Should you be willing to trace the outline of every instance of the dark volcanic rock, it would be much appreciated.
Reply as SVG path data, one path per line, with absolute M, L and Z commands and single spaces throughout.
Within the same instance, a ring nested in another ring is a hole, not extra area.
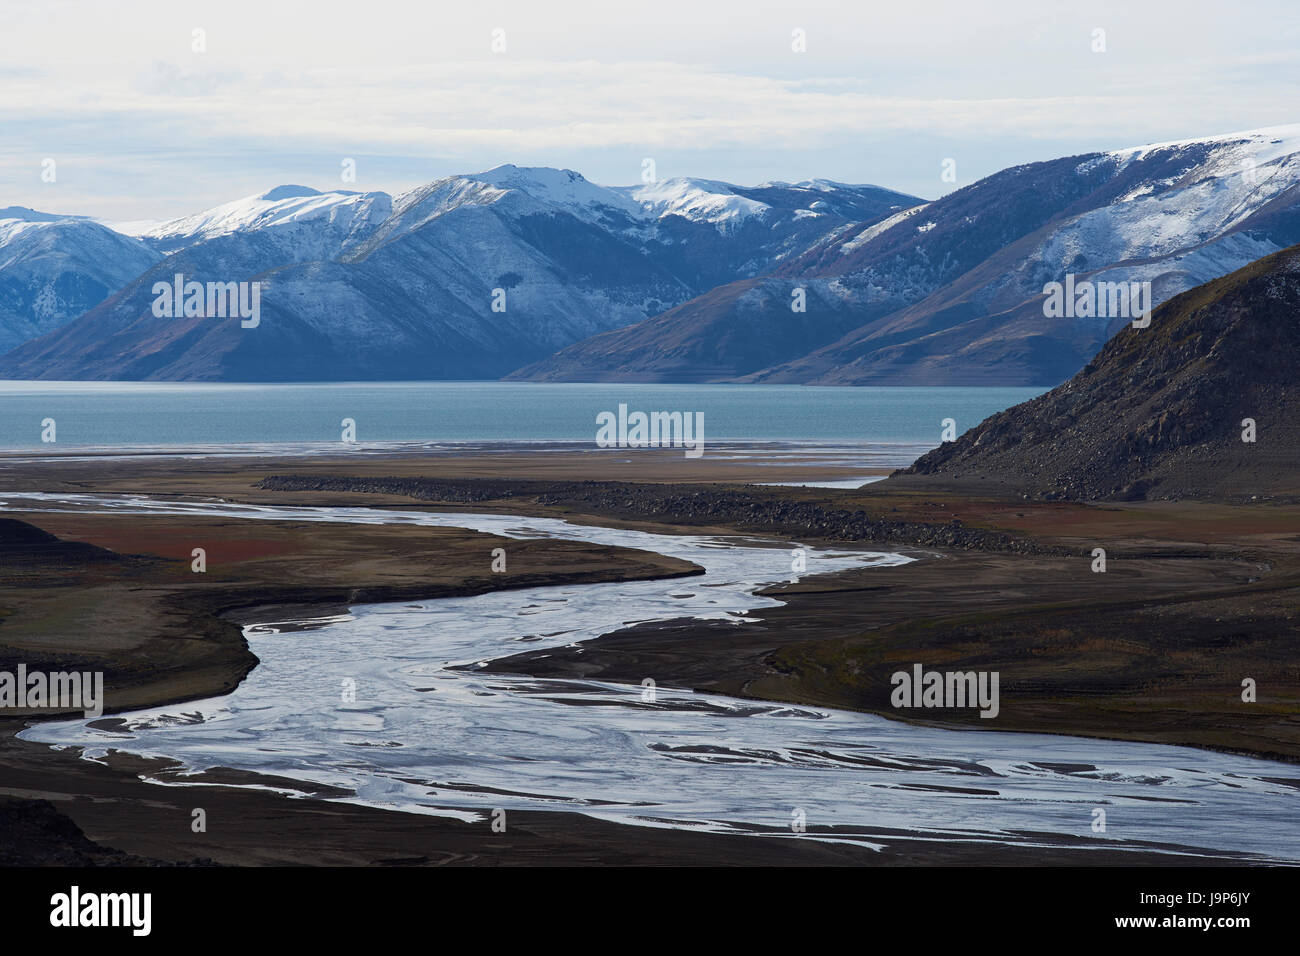
M 0 867 L 57 866 L 61 867 L 128 866 L 215 866 L 210 859 L 197 859 L 178 864 L 132 855 L 90 840 L 76 823 L 57 809 L 49 800 L 20 798 L 0 795 L 0 833 L 5 836 L 0 842 Z
M 1033 498 L 1087 500 L 1292 498 L 1300 495 L 1300 374 L 1300 246 L 1293 246 L 1222 278 L 1183 293 L 1154 311 L 1148 329 L 1123 328 L 1078 375 L 1045 395 L 992 416 L 953 441 L 940 446 L 888 480 L 891 484 L 992 485 Z M 1254 422 L 1256 441 L 1243 441 L 1247 418 Z
M 17 519 L 0 518 L 0 565 L 20 563 L 26 565 L 41 563 L 75 564 L 91 562 L 123 561 L 124 557 L 112 551 L 87 543 L 62 540 L 37 527 Z
M 467 504 L 522 498 L 543 506 L 557 506 L 585 513 L 687 526 L 731 526 L 747 531 L 800 538 L 909 544 L 930 547 L 1028 553 L 1056 553 L 1027 539 L 1001 532 L 966 528 L 958 522 L 939 524 L 874 519 L 862 510 L 834 509 L 812 502 L 790 500 L 778 492 L 752 487 L 724 488 L 683 485 L 603 481 L 563 482 L 535 480 L 402 478 L 398 477 L 366 478 L 288 475 L 266 477 L 256 487 L 282 491 L 340 491 L 410 496 L 416 499 Z
M 103 847 L 91 841 L 73 821 L 59 812 L 49 800 L 0 797 L 0 831 L 6 835 L 0 843 L 0 866 L 76 866 L 121 865 L 144 862 L 115 850 Z

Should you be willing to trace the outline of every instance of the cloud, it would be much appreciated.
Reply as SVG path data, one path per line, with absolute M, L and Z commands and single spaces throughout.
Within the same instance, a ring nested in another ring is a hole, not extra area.
M 1194 100 L 1198 119 L 1220 117 L 1231 127 L 1251 125 L 1245 113 L 1267 114 L 1289 97 L 1260 92 L 1246 110 L 1235 90 L 1207 95 L 1167 76 L 1146 85 L 1132 79 L 1114 79 L 1090 94 L 1006 97 L 921 97 L 877 94 L 865 83 L 848 78 L 782 79 L 724 72 L 664 61 L 610 63 L 513 60 L 507 63 L 462 61 L 374 70 L 332 69 L 250 76 L 236 72 L 189 72 L 157 61 L 143 80 L 96 91 L 94 111 L 129 124 L 155 124 L 170 131 L 166 141 L 175 145 L 178 130 L 196 151 L 221 143 L 263 143 L 266 149 L 434 149 L 452 153 L 487 148 L 522 156 L 563 146 L 577 150 L 593 147 L 739 149 L 808 147 L 873 133 L 1021 137 L 1055 133 L 1064 124 L 1080 135 L 1130 134 L 1140 143 L 1156 125 L 1150 98 L 1133 95 L 1143 85 L 1172 112 Z M 66 88 L 41 95 L 41 114 L 48 120 L 80 114 L 86 105 L 80 92 Z M 12 120 L 31 113 L 30 92 L 18 87 L 0 91 L 0 114 Z
M 137 77 L 134 88 L 146 94 L 185 97 L 195 97 L 210 96 L 221 89 L 235 87 L 242 79 L 242 75 L 235 71 L 185 70 L 171 63 L 154 61 L 146 71 Z
M 680 172 L 723 179 L 828 177 L 870 181 L 932 195 L 938 157 L 958 156 L 969 175 L 1048 155 L 1199 135 L 1295 121 L 1297 28 L 1277 18 L 1232 16 L 1210 3 L 1093 4 L 1086 10 L 1049 9 L 1028 0 L 1010 0 L 995 11 L 946 0 L 878 9 L 814 0 L 798 3 L 664 0 L 651 11 L 595 3 L 439 5 L 322 0 L 308 9 L 235 0 L 202 9 L 140 0 L 127 17 L 107 5 L 65 0 L 21 9 L 0 39 L 5 67 L 0 106 L 7 137 L 0 145 L 0 203 L 28 197 L 34 161 L 54 155 L 69 169 L 64 191 L 115 203 L 203 189 L 234 196 L 264 175 L 311 178 L 294 165 L 334 169 L 340 156 L 372 156 L 366 168 L 399 170 L 394 180 L 368 185 L 393 189 L 409 184 L 404 177 L 474 170 L 503 162 L 563 164 L 608 181 L 635 181 L 641 156 L 673 157 Z M 1088 41 L 1097 23 L 1107 28 L 1108 53 L 1092 54 Z M 498 26 L 508 31 L 508 53 L 493 55 L 489 33 Z M 790 50 L 790 29 L 808 30 L 808 53 Z M 194 53 L 190 39 L 197 28 L 205 30 L 206 52 Z

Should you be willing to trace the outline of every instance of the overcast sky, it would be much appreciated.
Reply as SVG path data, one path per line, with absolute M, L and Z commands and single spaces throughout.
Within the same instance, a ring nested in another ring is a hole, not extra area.
M 746 184 L 819 178 L 883 185 L 930 199 L 1006 166 L 1057 156 L 1300 121 L 1300 11 L 1295 0 L 1032 2 L 679 0 L 576 2 L 336 0 L 186 2 L 0 1 L 0 204 L 124 219 L 172 217 L 282 184 L 397 191 L 435 178 L 504 164 L 566 166 L 606 185 L 636 183 L 648 157 L 660 178 L 688 175 Z M 356 183 L 341 182 L 343 159 L 356 160 Z M 947 158 L 956 162 L 956 183 L 940 178 Z M 40 178 L 45 159 L 55 160 L 55 182 Z M 495 30 L 503 31 L 505 50 L 492 51 Z M 805 52 L 793 50 L 795 30 L 803 30 Z

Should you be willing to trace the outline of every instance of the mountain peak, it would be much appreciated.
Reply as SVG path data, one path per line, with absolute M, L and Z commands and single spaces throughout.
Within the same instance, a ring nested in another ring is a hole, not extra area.
M 275 202 L 287 199 L 313 197 L 322 195 L 321 191 L 305 186 L 288 184 L 274 187 L 252 198 L 262 200 Z
M 626 213 L 631 211 L 625 199 L 615 190 L 592 183 L 581 174 L 572 170 L 547 167 L 521 167 L 511 164 L 504 164 L 482 172 L 459 177 L 461 181 L 475 183 L 508 193 L 514 191 L 534 201 L 575 211 L 597 207 L 613 207 Z
M 1105 155 L 1126 163 L 1165 151 L 1195 148 L 1238 147 L 1239 161 L 1249 160 L 1257 165 L 1263 165 L 1284 157 L 1300 152 L 1300 124 L 1282 125 L 1208 136 L 1134 146 L 1108 151 Z
M 315 221 L 329 223 L 331 230 L 352 233 L 354 228 L 365 233 L 389 214 L 392 198 L 383 192 L 360 193 L 349 191 L 324 192 L 300 185 L 280 185 L 262 193 L 226 203 L 195 214 L 159 223 L 143 224 L 144 228 L 132 232 L 168 253 L 210 239 L 243 231 L 263 231 Z
M 464 177 L 494 184 L 528 183 L 541 184 L 576 183 L 589 183 L 583 175 L 571 169 L 548 167 L 521 167 L 514 164 L 502 164 L 482 172 Z
M 869 186 L 857 186 L 823 178 L 814 178 L 791 183 L 775 182 L 764 184 L 770 186 L 812 190 L 826 192 L 848 189 L 871 188 L 880 188 Z
M 765 214 L 772 208 L 765 203 L 740 194 L 729 184 L 712 180 L 678 177 L 627 188 L 628 196 L 639 204 L 643 211 L 658 218 L 673 215 L 696 221 L 713 223 L 722 228 L 753 216 Z
M 42 212 L 26 207 L 14 206 L 0 208 L 0 220 L 8 219 L 29 222 L 53 222 L 68 219 L 76 219 L 83 220 L 87 218 L 83 216 L 66 216 Z

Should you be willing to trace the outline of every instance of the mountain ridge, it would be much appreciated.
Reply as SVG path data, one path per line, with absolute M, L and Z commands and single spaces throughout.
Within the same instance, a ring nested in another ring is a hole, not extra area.
M 1300 243 L 1176 296 L 1154 310 L 1148 328 L 1123 327 L 1076 376 L 1043 395 L 992 416 L 887 479 L 895 486 L 945 487 L 1052 500 L 1084 500 L 1300 498 L 1300 420 L 1300 384 L 1294 372 L 1300 360 L 1300 247 Z
M 1047 282 L 1147 283 L 1154 304 L 1300 241 L 1300 125 L 1082 154 L 1010 167 L 930 202 L 877 187 L 812 180 L 743 186 L 687 177 L 616 187 L 597 185 L 573 170 L 505 164 L 479 173 L 443 177 L 397 195 L 286 184 L 165 223 L 133 224 L 117 240 L 103 223 L 27 211 L 0 223 L 0 342 L 14 347 L 0 358 L 0 375 L 14 378 L 228 380 L 505 378 L 515 380 L 930 385 L 1053 385 L 1073 375 L 1124 323 L 1124 315 L 1051 317 L 1042 302 Z M 248 336 L 219 323 L 152 317 L 152 288 L 179 275 L 202 282 L 259 282 L 268 323 Z M 38 228 L 76 248 L 35 248 L 16 240 Z M 5 259 L 6 243 L 25 255 Z
M 1300 124 L 1074 156 L 1010 167 L 925 205 L 905 210 L 882 222 L 840 228 L 800 255 L 781 262 L 760 284 L 693 300 L 620 334 L 582 342 L 511 374 L 511 379 L 551 381 L 612 380 L 624 375 L 640 381 L 719 381 L 851 385 L 950 384 L 1053 385 L 1077 371 L 1121 324 L 1114 321 L 1062 324 L 1042 312 L 1043 286 L 1069 272 L 1098 281 L 1150 281 L 1155 303 L 1300 240 Z M 780 343 L 759 357 L 751 349 L 719 350 L 717 343 L 743 342 L 743 330 L 765 314 L 770 322 L 800 288 L 821 310 L 797 318 L 796 333 L 782 357 Z
M 333 192 L 288 185 L 140 230 L 140 240 L 167 256 L 70 324 L 19 346 L 0 360 L 0 374 L 21 378 L 201 380 L 447 378 L 494 378 L 588 336 L 645 319 L 737 275 L 759 274 L 850 220 L 883 216 L 901 203 L 919 201 L 878 187 L 792 186 L 732 187 L 710 181 L 682 179 L 630 187 L 599 187 L 573 171 L 505 165 L 480 174 L 446 177 L 400 194 Z M 231 323 L 153 317 L 151 288 L 179 274 L 198 281 L 258 281 L 267 322 L 246 335 Z

